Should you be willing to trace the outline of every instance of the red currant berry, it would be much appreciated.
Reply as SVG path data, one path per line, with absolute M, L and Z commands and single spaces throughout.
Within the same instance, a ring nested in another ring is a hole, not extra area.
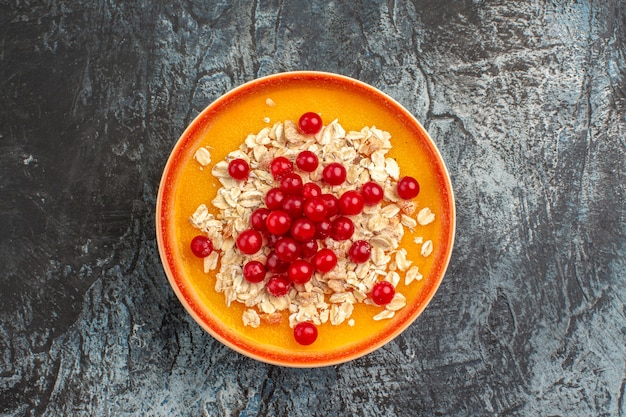
M 387 281 L 380 281 L 375 284 L 372 290 L 371 295 L 372 300 L 378 305 L 384 305 L 389 304 L 392 300 L 395 294 L 395 289 L 391 283 Z
M 324 239 L 330 235 L 332 227 L 332 222 L 326 219 L 315 224 L 315 236 L 313 236 L 317 239 Z
M 286 197 L 282 190 L 278 188 L 272 188 L 266 193 L 265 200 L 266 205 L 269 210 L 275 210 L 281 208 L 284 201 Z
M 370 259 L 371 251 L 371 247 L 369 243 L 363 240 L 358 240 L 353 243 L 349 249 L 348 254 L 351 260 L 356 263 L 363 263 Z
M 283 235 L 289 231 L 291 224 L 291 219 L 289 215 L 285 212 L 280 210 L 276 210 L 269 213 L 267 217 L 266 222 L 267 231 L 272 234 L 279 235 Z
M 375 205 L 382 201 L 384 196 L 384 191 L 382 187 L 378 184 L 370 181 L 363 185 L 361 193 L 363 197 L 365 205 Z
M 228 168 L 228 172 L 230 176 L 234 179 L 239 180 L 243 180 L 247 179 L 249 174 L 250 168 L 248 164 L 245 160 L 237 158 L 239 159 L 234 159 L 229 163 Z
M 237 247 L 242 253 L 247 254 L 253 254 L 259 251 L 262 245 L 263 240 L 261 234 L 257 230 L 249 229 L 242 232 L 237 238 L 236 243 Z
M 405 176 L 398 181 L 397 186 L 397 190 L 398 196 L 403 199 L 408 200 L 416 197 L 419 193 L 420 188 L 419 184 L 415 178 L 409 176 Z
M 309 172 L 313 172 L 317 168 L 319 163 L 318 158 L 313 152 L 306 150 L 301 152 L 300 152 L 296 159 L 296 164 L 302 171 Z
M 304 201 L 304 210 L 303 208 L 304 215 L 314 222 L 320 221 L 326 218 L 328 214 L 328 210 L 324 201 L 321 197 L 315 197 Z
M 325 273 L 330 271 L 336 266 L 337 262 L 337 258 L 334 252 L 328 248 L 324 248 L 317 252 L 317 254 L 313 257 L 312 262 L 315 269 L 316 270 L 322 273 Z
M 318 133 L 321 129 L 323 123 L 321 117 L 316 113 L 312 112 L 308 112 L 303 114 L 300 118 L 298 122 L 298 127 L 301 132 L 305 134 L 314 134 Z
M 266 275 L 266 271 L 265 267 L 261 262 L 257 261 L 248 261 L 244 266 L 243 271 L 243 275 L 246 280 L 251 283 L 257 283 L 263 281 Z
M 266 285 L 268 291 L 274 296 L 279 297 L 285 295 L 289 292 L 290 288 L 290 281 L 285 277 L 276 275 L 271 277 L 268 281 Z
M 330 218 L 339 213 L 339 199 L 333 195 L 331 194 L 322 194 L 321 197 L 325 204 L 327 208 L 328 212 L 327 217 Z
M 275 249 L 276 253 L 281 260 L 285 262 L 291 262 L 295 260 L 299 257 L 300 253 L 300 247 L 298 243 L 293 239 L 288 237 L 283 237 L 276 242 Z
M 280 188 L 282 192 L 286 195 L 301 195 L 303 188 L 303 183 L 302 179 L 299 174 L 293 173 L 289 173 L 281 177 L 280 183 Z
M 292 223 L 291 230 L 291 234 L 292 238 L 298 242 L 305 242 L 309 241 L 314 238 L 316 229 L 314 223 L 309 219 L 305 218 L 301 218 L 296 220 Z
M 282 205 L 282 210 L 286 212 L 291 218 L 297 218 L 301 217 L 303 213 L 303 209 L 304 201 L 301 197 L 297 196 L 287 196 Z
M 289 264 L 286 262 L 282 261 L 275 251 L 272 251 L 268 254 L 265 266 L 268 272 L 280 274 L 286 272 L 288 268 Z
M 213 246 L 211 240 L 205 236 L 200 235 L 193 238 L 190 245 L 192 253 L 197 257 L 203 258 L 211 254 L 213 250 Z
M 354 231 L 354 223 L 348 218 L 344 216 L 340 216 L 332 221 L 331 236 L 334 240 L 339 241 L 347 240 L 353 235 Z
M 307 199 L 321 196 L 322 194 L 321 188 L 316 184 L 312 182 L 310 182 L 303 185 L 303 190 L 302 195 L 304 199 Z
M 294 328 L 294 340 L 301 345 L 305 346 L 310 345 L 315 342 L 318 336 L 318 332 L 317 327 L 313 324 L 309 322 L 302 322 L 297 324 Z
M 293 262 L 289 265 L 288 272 L 288 276 L 291 281 L 295 283 L 302 284 L 306 283 L 311 279 L 313 272 L 313 267 L 310 262 L 300 259 Z
M 268 234 L 266 235 L 267 239 L 267 243 L 269 247 L 274 248 L 276 243 L 282 236 L 277 235 L 273 234 Z
M 339 204 L 340 212 L 345 215 L 355 215 L 359 214 L 363 210 L 364 204 L 364 200 L 362 196 L 359 192 L 354 190 L 350 190 L 341 195 L 339 199 Z
M 315 241 L 314 239 L 307 242 L 301 243 L 300 245 L 301 251 L 300 256 L 303 258 L 309 258 L 313 256 L 318 252 L 319 246 L 316 240 Z
M 279 180 L 285 175 L 289 173 L 293 172 L 294 168 L 293 167 L 293 163 L 283 156 L 279 156 L 272 160 L 270 164 L 270 171 L 275 180 Z
M 253 229 L 260 231 L 267 231 L 266 222 L 267 217 L 270 212 L 270 210 L 266 208 L 258 208 L 251 213 L 250 222 Z
M 345 167 L 339 163 L 331 163 L 325 167 L 322 173 L 323 180 L 330 185 L 340 185 L 345 181 L 347 173 Z

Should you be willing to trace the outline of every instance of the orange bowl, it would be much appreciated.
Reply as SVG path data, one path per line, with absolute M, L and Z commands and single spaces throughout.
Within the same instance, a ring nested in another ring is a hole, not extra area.
M 159 251 L 166 275 L 179 300 L 198 324 L 214 337 L 237 352 L 266 363 L 292 367 L 316 367 L 337 364 L 358 358 L 384 345 L 406 329 L 423 311 L 439 287 L 450 259 L 455 233 L 455 208 L 452 188 L 448 173 L 439 151 L 421 124 L 399 103 L 373 87 L 348 77 L 328 73 L 303 71 L 276 74 L 249 82 L 225 94 L 202 111 L 181 135 L 166 163 L 158 194 L 156 212 L 156 232 Z M 211 167 L 241 145 L 249 134 L 255 134 L 276 122 L 297 121 L 302 114 L 311 111 L 320 114 L 325 126 L 336 119 L 346 131 L 359 131 L 366 126 L 372 126 L 390 133 L 392 147 L 387 156 L 396 160 L 402 174 L 418 178 L 421 193 L 413 200 L 418 210 L 427 206 L 435 215 L 435 221 L 426 225 L 417 224 L 405 233 L 400 243 L 418 268 L 422 279 L 406 284 L 401 279 L 396 288 L 406 297 L 406 305 L 387 320 L 372 320 L 382 307 L 365 303 L 355 304 L 351 321 L 336 325 L 325 323 L 318 326 L 318 339 L 311 345 L 303 346 L 296 342 L 286 316 L 280 324 L 266 324 L 253 328 L 242 323 L 243 304 L 235 302 L 227 306 L 224 295 L 215 290 L 215 271 L 204 273 L 202 260 L 193 256 L 189 243 L 198 232 L 189 222 L 190 216 L 200 204 L 206 204 L 212 213 L 217 214 L 217 209 L 210 204 L 221 185 L 211 173 Z M 203 167 L 193 157 L 200 147 L 210 150 L 211 163 Z M 423 243 L 432 242 L 432 254 L 422 255 Z

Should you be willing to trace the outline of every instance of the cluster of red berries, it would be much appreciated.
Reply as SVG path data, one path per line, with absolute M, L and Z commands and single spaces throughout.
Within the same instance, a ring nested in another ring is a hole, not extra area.
M 329 237 L 337 241 L 345 241 L 353 236 L 355 225 L 349 217 L 361 213 L 365 205 L 375 205 L 382 201 L 384 196 L 383 188 L 375 182 L 364 183 L 360 190 L 348 190 L 338 197 L 329 193 L 323 193 L 320 186 L 312 182 L 305 184 L 295 168 L 303 172 L 314 172 L 319 166 L 318 158 L 312 151 L 302 151 L 296 157 L 295 164 L 284 156 L 276 157 L 270 164 L 270 171 L 277 185 L 266 193 L 264 200 L 266 205 L 253 211 L 250 218 L 250 228 L 239 234 L 235 245 L 243 254 L 252 255 L 262 249 L 264 241 L 271 249 L 264 264 L 254 260 L 248 261 L 243 268 L 243 276 L 248 282 L 257 283 L 265 280 L 269 272 L 270 276 L 266 283 L 267 292 L 277 297 L 285 295 L 290 291 L 292 283 L 301 284 L 307 283 L 315 272 L 327 273 L 337 265 L 337 256 L 330 248 L 319 248 L 319 242 Z M 322 174 L 323 182 L 331 186 L 342 185 L 346 179 L 346 169 L 341 163 L 331 163 L 324 167 Z M 354 263 L 363 263 L 370 259 L 371 249 L 369 242 L 358 239 L 349 247 L 348 256 Z M 374 286 L 371 296 L 374 302 L 380 305 L 389 304 L 395 293 L 394 286 L 382 280 Z M 322 122 L 319 114 L 308 112 L 301 117 L 298 126 L 303 134 L 315 134 L 322 128 Z M 312 323 L 300 323 L 294 329 L 294 336 L 299 343 L 306 345 L 314 342 L 317 336 L 317 329 Z M 397 191 L 400 198 L 413 199 L 419 192 L 419 185 L 413 177 L 404 177 L 398 182 Z M 244 159 L 232 159 L 228 167 L 229 176 L 237 180 L 247 180 L 251 168 Z M 191 243 L 191 249 L 196 256 L 207 257 L 213 249 L 210 240 L 203 236 L 196 236 Z

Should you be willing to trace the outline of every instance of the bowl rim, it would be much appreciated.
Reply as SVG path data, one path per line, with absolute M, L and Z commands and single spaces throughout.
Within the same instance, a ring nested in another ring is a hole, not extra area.
M 161 262 L 169 283 L 184 308 L 205 331 L 226 346 L 243 355 L 264 363 L 295 368 L 311 368 L 335 365 L 351 361 L 364 356 L 382 347 L 407 329 L 423 312 L 438 290 L 448 268 L 453 250 L 456 231 L 456 211 L 454 193 L 448 169 L 438 148 L 426 130 L 413 114 L 395 99 L 375 87 L 359 80 L 343 75 L 329 72 L 301 70 L 281 72 L 257 78 L 235 87 L 223 94 L 204 108 L 189 124 L 177 140 L 170 153 L 164 166 L 157 195 L 155 215 L 156 239 Z M 438 268 L 438 272 L 429 289 L 416 308 L 383 337 L 375 340 L 375 342 L 356 351 L 348 351 L 344 354 L 332 357 L 311 354 L 310 359 L 286 360 L 262 349 L 247 349 L 229 338 L 237 339 L 237 334 L 224 334 L 208 324 L 209 317 L 202 317 L 192 302 L 183 292 L 176 281 L 172 267 L 173 261 L 166 251 L 167 243 L 165 237 L 167 231 L 164 227 L 165 219 L 163 215 L 164 200 L 167 195 L 167 184 L 173 165 L 180 151 L 209 116 L 214 111 L 238 95 L 255 88 L 283 79 L 295 80 L 300 79 L 330 80 L 351 85 L 388 102 L 423 134 L 440 167 L 447 194 L 447 205 L 449 209 L 449 234 L 446 241 L 446 251 Z

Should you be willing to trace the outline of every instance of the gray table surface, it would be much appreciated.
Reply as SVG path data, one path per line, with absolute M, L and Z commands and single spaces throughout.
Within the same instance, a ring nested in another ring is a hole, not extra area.
M 232 2 L 4 1 L 0 5 L 0 413 L 7 416 L 132 415 L 205 416 L 409 416 L 413 415 L 508 416 L 626 416 L 626 4 L 623 0 L 566 2 L 454 1 L 278 1 Z M 213 99 L 248 80 L 277 72 L 303 69 L 336 72 L 370 83 L 398 100 L 423 123 L 442 152 L 454 184 L 458 211 L 456 244 L 445 280 L 429 307 L 405 333 L 376 352 L 347 364 L 311 370 L 288 369 L 256 362 L 226 348 L 203 331 L 185 312 L 168 284 L 159 260 L 154 231 L 155 199 L 164 162 L 184 127 Z

